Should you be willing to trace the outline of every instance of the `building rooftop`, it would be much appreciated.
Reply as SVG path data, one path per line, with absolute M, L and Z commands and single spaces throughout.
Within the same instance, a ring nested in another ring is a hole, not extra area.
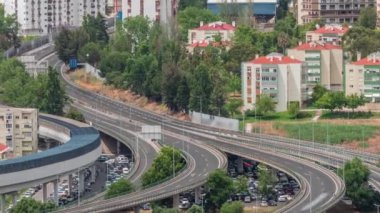
M 380 52 L 377 52 L 373 53 L 369 55 L 365 58 L 364 58 L 352 63 L 354 65 L 376 65 L 380 66 Z
M 328 43 L 318 42 L 310 42 L 306 43 L 303 43 L 293 49 L 300 50 L 326 50 L 337 49 L 341 49 L 343 48 L 339 45 L 332 44 Z
M 270 54 L 266 56 L 256 57 L 256 58 L 251 60 L 249 63 L 258 64 L 286 64 L 303 63 L 299 60 L 295 59 L 291 57 L 285 56 L 279 53 L 270 53 Z
M 211 31 L 218 31 L 231 30 L 235 30 L 236 28 L 232 25 L 228 24 L 224 22 L 218 21 L 219 22 L 214 22 L 206 24 L 203 25 L 201 21 L 201 26 L 197 28 L 193 29 L 194 30 L 198 30 Z
M 9 147 L 4 144 L 0 144 L 0 154 L 7 152 L 9 149 Z
M 16 108 L 10 107 L 0 106 L 0 112 L 9 111 L 9 112 L 13 112 L 17 111 L 26 112 L 30 113 L 35 111 L 38 109 L 32 108 Z
M 325 26 L 318 28 L 315 30 L 314 31 L 315 33 L 324 34 L 343 34 L 347 33 L 349 29 L 348 27 L 344 27 L 340 25 L 325 25 Z
M 215 46 L 213 47 L 222 46 L 226 46 L 230 45 L 230 42 L 224 41 L 220 42 L 216 42 L 205 40 L 202 41 L 194 42 L 191 44 L 189 45 L 192 47 L 206 47 L 210 45 Z

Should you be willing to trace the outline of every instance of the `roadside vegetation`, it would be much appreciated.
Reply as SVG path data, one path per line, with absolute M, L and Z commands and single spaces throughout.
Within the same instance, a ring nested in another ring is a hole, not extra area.
M 360 141 L 362 146 L 365 146 L 367 140 L 380 130 L 380 128 L 376 126 L 362 125 L 346 125 L 334 124 L 322 122 L 299 122 L 295 123 L 287 122 L 278 122 L 274 124 L 274 128 L 281 129 L 285 130 L 290 138 L 299 139 L 304 140 L 333 145 L 338 144 L 342 144 L 343 142 Z
M 112 184 L 111 184 L 106 193 L 105 198 L 106 199 L 114 198 L 115 197 L 125 195 L 133 191 L 135 187 L 133 185 L 129 180 L 125 179 L 121 179 L 116 182 Z
M 338 174 L 342 177 L 345 182 L 346 186 L 346 194 L 352 201 L 354 205 L 361 211 L 368 211 L 376 209 L 374 205 L 380 202 L 380 196 L 378 192 L 376 193 L 368 184 L 369 177 L 370 171 L 367 166 L 363 164 L 361 160 L 357 158 L 352 159 L 354 160 L 349 161 L 344 164 L 343 168 L 338 169 Z
M 43 203 L 39 201 L 37 201 L 33 198 L 22 198 L 16 205 L 11 208 L 9 212 L 12 213 L 45 213 L 52 212 L 57 208 L 55 204 L 51 202 Z
M 154 160 L 152 166 L 143 174 L 142 179 L 142 187 L 149 187 L 158 184 L 167 179 L 172 178 L 186 166 L 186 163 L 181 154 L 180 150 L 176 149 L 177 148 L 167 146 L 163 146 L 158 154 Z

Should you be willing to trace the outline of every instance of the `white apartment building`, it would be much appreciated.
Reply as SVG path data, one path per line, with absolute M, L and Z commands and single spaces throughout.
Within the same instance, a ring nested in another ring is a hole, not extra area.
M 3 3 L 7 15 L 11 15 L 15 14 L 20 25 L 20 35 L 45 35 L 49 33 L 51 29 L 59 27 L 77 27 L 81 26 L 84 16 L 89 15 L 95 16 L 99 13 L 105 16 L 106 8 L 106 0 L 33 0 L 8 0 Z
M 302 62 L 296 59 L 277 53 L 272 53 L 268 55 L 260 57 L 256 56 L 256 58 L 248 62 L 243 62 L 241 67 L 242 89 L 242 96 L 245 109 L 254 109 L 256 101 L 259 95 L 266 94 L 273 98 L 276 103 L 276 111 L 286 111 L 289 102 L 297 102 L 301 104 L 303 100 L 301 88 L 302 86 L 302 76 L 304 71 L 304 67 Z
M 0 108 L 0 144 L 6 145 L 9 149 L 9 158 L 15 157 L 19 157 L 27 155 L 38 151 L 38 109 L 8 108 Z
M 176 14 L 179 0 L 122 0 L 122 18 L 124 19 L 129 17 L 140 16 L 138 15 L 147 17 L 151 20 L 163 23 L 168 23 Z

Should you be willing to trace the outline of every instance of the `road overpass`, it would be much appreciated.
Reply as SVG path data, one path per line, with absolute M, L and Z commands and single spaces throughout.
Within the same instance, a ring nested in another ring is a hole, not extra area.
M 84 90 L 67 81 L 67 93 L 73 98 L 84 108 L 92 108 L 97 110 L 106 112 L 110 115 L 118 115 L 150 125 L 163 125 L 166 131 L 173 133 L 185 131 L 190 140 L 197 140 L 223 150 L 223 151 L 267 163 L 293 175 L 304 187 L 304 195 L 301 200 L 287 209 L 288 211 L 305 212 L 320 207 L 321 211 L 327 209 L 336 203 L 343 196 L 345 189 L 341 179 L 337 175 L 322 167 L 311 162 L 293 158 L 282 154 L 263 151 L 256 147 L 240 142 L 238 138 L 234 139 L 237 141 L 223 140 L 216 137 L 211 139 L 209 134 L 201 133 L 207 127 L 186 122 L 178 121 L 166 116 L 159 115 L 136 107 L 119 102 L 89 91 Z M 93 203 L 93 211 L 97 208 L 102 209 L 105 203 Z M 123 197 L 120 201 L 115 201 L 112 206 L 117 206 L 117 202 L 122 203 Z M 57 59 L 52 58 L 51 60 L 56 60 L 56 65 L 60 64 Z M 177 124 L 182 126 L 178 128 Z M 123 109 L 121 113 L 119 109 Z M 194 131 L 194 127 L 198 129 Z M 79 208 L 74 210 L 81 210 Z
M 45 130 L 39 134 L 44 133 L 48 135 L 56 135 L 55 139 L 70 139 L 67 141 L 61 141 L 65 143 L 60 146 L 41 152 L 22 157 L 0 161 L 0 192 L 2 204 L 1 212 L 4 212 L 4 194 L 13 193 L 23 189 L 43 183 L 52 182 L 57 188 L 57 180 L 59 177 L 75 173 L 84 168 L 89 167 L 97 160 L 101 153 L 100 135 L 97 130 L 81 123 L 70 120 L 48 115 L 40 115 L 40 123 Z M 46 201 L 46 189 L 44 195 Z

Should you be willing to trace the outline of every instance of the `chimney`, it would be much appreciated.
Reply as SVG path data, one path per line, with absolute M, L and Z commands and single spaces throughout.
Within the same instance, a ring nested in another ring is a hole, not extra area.
M 361 60 L 361 53 L 359 52 L 357 52 L 357 61 Z
M 259 58 L 259 54 L 256 54 L 255 57 L 255 59 L 258 59 Z
M 200 26 L 201 28 L 204 24 L 204 22 L 202 21 L 200 21 Z
M 236 22 L 234 21 L 232 21 L 232 26 L 235 27 L 236 27 Z

